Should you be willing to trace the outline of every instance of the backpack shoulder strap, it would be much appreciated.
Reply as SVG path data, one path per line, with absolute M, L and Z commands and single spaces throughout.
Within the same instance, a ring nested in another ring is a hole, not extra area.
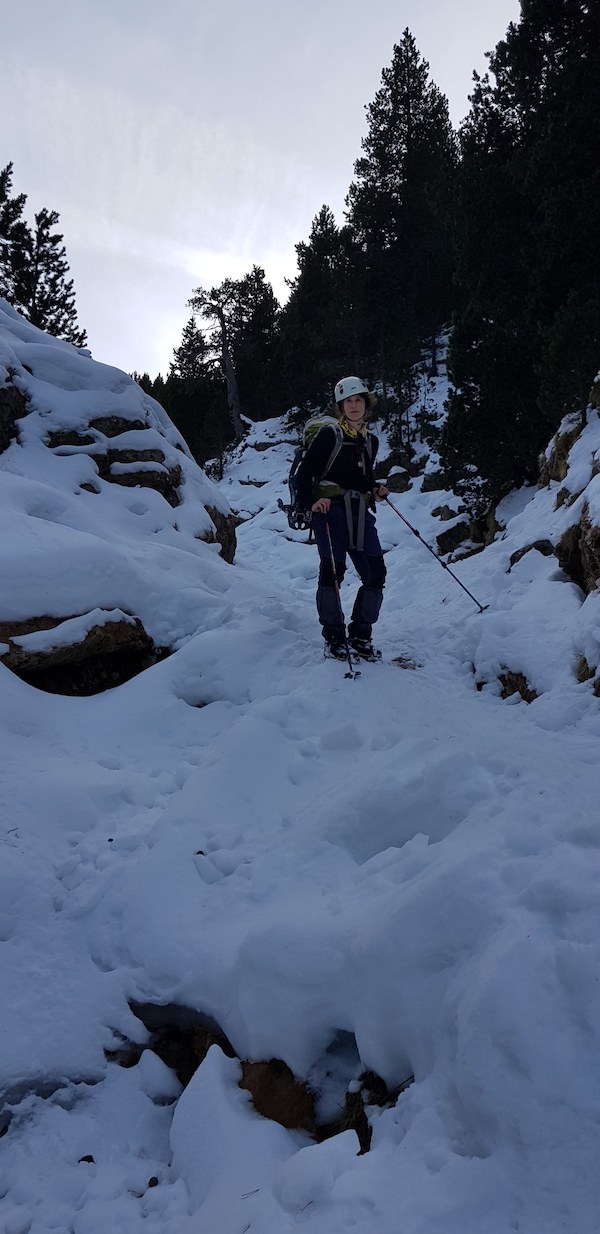
M 325 476 L 332 465 L 343 443 L 343 432 L 336 417 L 323 414 L 312 416 L 306 423 L 303 432 L 303 441 L 306 448 L 310 445 L 322 428 L 330 428 L 334 429 L 335 439 L 334 446 L 321 474 Z

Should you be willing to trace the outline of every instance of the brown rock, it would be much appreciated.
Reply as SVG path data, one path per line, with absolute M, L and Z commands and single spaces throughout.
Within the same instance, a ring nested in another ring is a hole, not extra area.
M 265 1062 L 255 1062 L 241 1061 L 242 1075 L 240 1087 L 250 1092 L 254 1107 L 258 1113 L 279 1123 L 289 1129 L 302 1129 L 314 1135 L 316 1129 L 314 1096 L 306 1084 L 295 1079 L 286 1063 L 278 1059 L 272 1059 Z
M 510 557 L 508 573 L 510 573 L 512 568 L 530 551 L 536 551 L 547 557 L 554 555 L 554 548 L 552 544 L 549 540 L 538 540 L 514 552 Z
M 581 530 L 580 547 L 582 569 L 584 580 L 584 588 L 587 594 L 597 589 L 600 578 L 600 527 L 593 524 L 590 515 L 588 502 L 586 500 L 583 507 L 580 523 Z
M 0 388 L 0 454 L 9 448 L 10 444 L 18 436 L 16 422 L 27 414 L 27 405 L 25 397 L 14 385 L 10 384 Z
M 402 471 L 394 471 L 384 479 L 385 486 L 393 493 L 400 493 L 408 491 L 411 487 L 411 477 L 407 470 Z
M 101 473 L 102 478 L 108 482 L 126 487 L 144 487 L 153 489 L 162 495 L 171 507 L 176 508 L 180 503 L 179 487 L 182 479 L 182 468 L 177 465 L 168 469 L 154 470 L 141 467 L 139 471 L 115 472 L 110 469 Z M 158 451 L 149 451 L 144 453 L 161 453 Z
M 585 584 L 582 565 L 580 544 L 581 536 L 581 524 L 575 524 L 565 531 L 556 545 L 556 555 L 561 568 L 571 580 L 584 590 Z
M 431 512 L 433 516 L 438 518 L 442 521 L 449 521 L 457 517 L 464 512 L 464 507 L 458 510 L 453 510 L 446 504 L 435 507 Z
M 448 485 L 446 478 L 440 470 L 436 472 L 428 472 L 423 475 L 421 489 L 422 492 L 433 492 L 447 489 Z
M 456 548 L 466 540 L 470 538 L 470 524 L 464 521 L 462 521 L 435 537 L 440 554 L 445 554 L 453 552 Z
M 581 422 L 566 431 L 555 435 L 548 458 L 543 455 L 540 460 L 540 470 L 539 487 L 545 487 L 553 480 L 559 482 L 563 481 L 566 477 L 568 469 L 568 456 L 573 445 L 580 435 L 583 427 Z
M 63 447 L 76 447 L 92 445 L 99 445 L 96 438 L 92 435 L 88 433 L 82 433 L 77 430 L 58 430 L 48 433 L 45 443 L 49 449 L 59 449 Z
M 0 622 L 0 642 L 8 643 L 8 651 L 0 655 L 0 660 L 23 680 L 46 692 L 77 696 L 92 695 L 114 687 L 130 679 L 165 655 L 165 649 L 156 649 L 138 617 L 132 620 L 109 618 L 105 624 L 94 625 L 80 641 L 57 645 L 46 650 L 35 650 L 24 647 L 14 641 L 18 637 L 38 631 L 58 629 L 71 618 L 62 619 L 42 616 L 21 622 Z
M 569 577 L 574 582 L 587 594 L 597 589 L 600 578 L 600 528 L 593 523 L 590 516 L 589 505 L 586 500 L 583 505 L 580 521 L 564 532 L 556 547 L 556 554 L 561 567 Z
M 534 701 L 538 696 L 536 692 L 530 687 L 525 676 L 520 672 L 516 672 L 508 670 L 504 673 L 499 675 L 499 679 L 502 685 L 501 697 L 505 699 L 517 693 L 518 693 L 525 702 L 530 703 Z
M 221 547 L 221 555 L 226 562 L 232 564 L 234 560 L 237 546 L 236 528 L 243 521 L 231 513 L 225 515 L 212 506 L 205 507 L 216 530 L 206 532 L 199 538 L 208 543 L 218 543 Z
M 89 427 L 98 431 L 108 438 L 112 438 L 128 432 L 148 429 L 148 424 L 141 420 L 129 420 L 125 418 L 114 415 L 109 415 L 105 416 L 101 416 L 89 421 Z

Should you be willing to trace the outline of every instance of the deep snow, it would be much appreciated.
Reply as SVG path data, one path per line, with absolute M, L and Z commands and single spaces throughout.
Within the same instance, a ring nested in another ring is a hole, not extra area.
M 252 445 L 289 436 L 278 420 L 253 426 L 217 491 L 186 455 L 185 503 L 174 512 L 156 493 L 105 485 L 93 496 L 80 488 L 91 467 L 82 456 L 50 460 L 40 440 L 46 424 L 69 426 L 87 403 L 155 417 L 173 447 L 179 439 L 163 412 L 123 375 L 34 330 L 1 305 L 0 360 L 34 401 L 19 444 L 0 455 L 2 620 L 38 612 L 87 613 L 100 605 L 138 613 L 153 636 L 175 654 L 119 688 L 88 699 L 41 694 L 0 665 L 0 718 L 3 754 L 0 791 L 0 971 L 1 975 L 0 1076 L 12 1120 L 1 1143 L 0 1225 L 4 1234 L 197 1234 L 284 1234 L 297 1228 L 321 1234 L 597 1234 L 599 1221 L 600 1027 L 597 770 L 600 702 L 575 673 L 579 654 L 599 663 L 598 592 L 585 598 L 549 558 L 531 550 L 507 573 L 511 552 L 543 537 L 554 541 L 578 516 L 578 505 L 554 510 L 557 485 L 515 493 L 503 505 L 505 528 L 487 550 L 452 567 L 487 609 L 482 615 L 387 506 L 377 513 L 389 577 L 377 637 L 385 658 L 349 682 L 340 663 L 323 660 L 314 604 L 317 554 L 276 509 L 293 446 L 285 442 L 257 452 Z M 361 1157 L 353 1130 L 320 1144 L 258 1116 L 238 1084 L 240 1064 L 213 1048 L 183 1093 L 173 1073 L 148 1049 L 130 1070 L 105 1059 L 124 1037 L 143 1043 L 148 1034 L 128 1006 L 130 1000 L 185 1004 L 214 1016 L 242 1059 L 283 1058 L 297 1075 L 321 1082 L 333 1044 L 344 1088 L 367 1066 L 393 1087 L 414 1072 L 415 1081 L 389 1110 L 372 1109 L 372 1150 Z M 234 567 L 194 536 L 209 525 L 204 505 L 226 504 L 244 513 Z M 452 494 L 422 494 L 419 483 L 393 500 L 432 545 L 442 525 L 430 512 Z M 598 415 L 574 446 L 573 483 L 597 503 L 592 464 L 600 445 Z M 522 671 L 539 696 L 532 704 L 500 698 L 499 670 Z M 357 583 L 350 569 L 343 590 L 347 610 Z M 400 655 L 417 663 L 413 671 L 392 663 Z M 443 381 L 430 394 L 442 405 Z

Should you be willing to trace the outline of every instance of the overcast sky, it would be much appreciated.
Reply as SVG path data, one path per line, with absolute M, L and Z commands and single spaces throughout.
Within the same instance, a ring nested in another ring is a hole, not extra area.
M 344 201 L 366 129 L 365 114 L 405 27 L 409 27 L 438 87 L 449 99 L 452 120 L 457 125 L 467 112 L 473 70 L 485 71 L 485 57 L 519 15 L 519 0 L 118 0 L 1 0 L 3 49 L 0 83 L 0 166 L 14 162 L 13 192 L 26 192 L 28 218 L 44 206 L 59 212 L 76 293 L 79 318 L 95 358 L 125 369 L 165 373 L 190 311 L 186 303 L 195 287 L 216 285 L 226 276 L 240 277 L 256 263 L 263 266 L 280 300 L 286 296 L 284 278 L 296 274 L 294 244 L 308 237 L 312 219 L 325 202 L 343 222 Z

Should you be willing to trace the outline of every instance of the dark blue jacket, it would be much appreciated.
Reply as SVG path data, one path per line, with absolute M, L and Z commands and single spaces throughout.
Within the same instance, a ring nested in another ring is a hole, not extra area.
M 333 427 L 325 424 L 314 437 L 296 473 L 299 509 L 310 510 L 316 498 L 316 490 L 320 481 L 324 478 L 336 484 L 343 490 L 353 490 L 363 493 L 372 493 L 375 485 L 373 470 L 379 443 L 378 438 L 372 433 L 368 434 L 370 450 L 366 445 L 366 440 L 360 434 L 356 439 L 343 432 L 343 443 L 325 478 L 323 472 L 335 445 L 336 435 Z

